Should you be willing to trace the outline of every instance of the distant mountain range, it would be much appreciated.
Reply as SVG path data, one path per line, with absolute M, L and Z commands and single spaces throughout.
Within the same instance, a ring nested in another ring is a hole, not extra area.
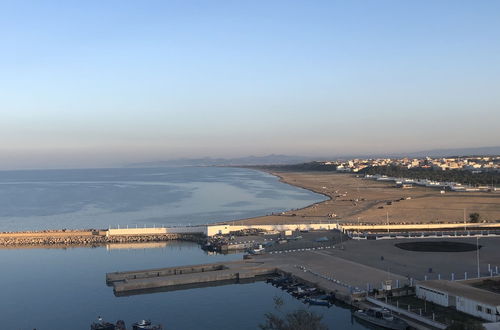
M 295 156 L 285 155 L 277 155 L 273 154 L 264 156 L 253 156 L 234 158 L 213 158 L 209 157 L 201 158 L 184 158 L 171 160 L 136 163 L 126 165 L 126 167 L 167 167 L 190 166 L 231 166 L 254 165 L 279 165 L 296 164 L 314 161 L 334 160 L 358 158 L 374 158 L 389 157 L 394 158 L 409 157 L 413 158 L 422 157 L 440 157 L 482 155 L 500 155 L 500 146 L 492 147 L 461 148 L 451 149 L 438 149 L 414 152 L 385 154 L 361 155 L 343 155 L 324 157 Z
M 462 156 L 475 156 L 500 155 L 500 146 L 494 146 L 490 147 L 482 147 L 468 148 L 446 149 L 436 149 L 416 152 L 402 153 L 395 156 L 410 157 L 423 157 L 427 156 L 432 157 Z
M 185 166 L 227 166 L 250 165 L 277 165 L 294 164 L 308 162 L 315 160 L 317 157 L 292 156 L 286 155 L 278 155 L 273 154 L 265 156 L 252 156 L 236 158 L 213 158 L 209 157 L 201 158 L 185 158 L 170 160 L 129 164 L 127 167 L 162 167 Z

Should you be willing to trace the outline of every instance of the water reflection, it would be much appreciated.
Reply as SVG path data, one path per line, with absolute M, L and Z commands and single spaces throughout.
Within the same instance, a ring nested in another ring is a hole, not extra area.
M 242 254 L 224 255 L 207 255 L 197 244 L 189 242 L 168 242 L 160 248 L 118 248 L 108 249 L 104 246 L 92 248 L 75 247 L 64 249 L 0 249 L 1 264 L 0 281 L 3 285 L 0 297 L 0 309 L 2 313 L 2 329 L 48 329 L 53 330 L 88 329 L 91 322 L 99 315 L 108 320 L 124 320 L 128 325 L 141 319 L 152 319 L 170 329 L 255 329 L 264 320 L 264 314 L 274 310 L 273 296 L 283 296 L 286 311 L 304 307 L 324 315 L 324 321 L 333 329 L 364 329 L 357 323 L 350 323 L 350 310 L 337 307 L 328 308 L 316 307 L 307 307 L 281 290 L 262 282 L 187 289 L 119 297 L 115 296 L 105 282 L 105 274 L 111 272 L 219 262 L 242 259 Z

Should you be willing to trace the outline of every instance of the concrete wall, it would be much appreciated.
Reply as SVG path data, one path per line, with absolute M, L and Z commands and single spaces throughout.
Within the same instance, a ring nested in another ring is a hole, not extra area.
M 232 232 L 248 229 L 260 229 L 269 231 L 306 230 L 328 230 L 337 229 L 337 224 L 327 223 L 318 223 L 314 224 L 299 224 L 277 225 L 207 225 L 178 227 L 150 228 L 132 228 L 110 229 L 107 232 L 106 236 L 146 235 L 158 235 L 171 233 L 174 234 L 203 234 L 207 236 L 213 236 L 219 234 L 228 234 Z
M 136 235 L 159 235 L 168 233 L 166 228 L 124 228 L 122 229 L 109 229 L 107 232 L 106 236 L 111 236 Z
M 453 229 L 464 229 L 465 226 L 468 230 L 472 230 L 477 227 L 482 228 L 487 228 L 496 229 L 500 228 L 500 223 L 466 223 L 468 224 L 460 223 L 443 223 L 441 224 L 416 224 L 400 225 L 396 224 L 382 225 L 342 225 L 341 227 L 345 230 L 357 230 L 361 231 L 384 230 L 390 230 L 394 231 L 401 230 L 430 230 Z
M 425 287 L 425 286 L 418 284 L 416 286 L 416 294 L 418 298 L 427 300 L 428 301 L 435 303 L 442 306 L 449 306 L 449 297 L 447 293 L 437 290 Z
M 277 225 L 214 225 L 208 226 L 207 231 L 207 236 L 212 236 L 218 234 L 228 234 L 231 232 L 248 229 L 259 229 L 263 230 L 272 231 L 301 230 L 328 230 L 337 229 L 337 224 L 327 223 L 317 223 L 313 224 L 299 224 Z
M 115 236 L 138 235 L 151 235 L 174 234 L 207 234 L 207 226 L 193 226 L 191 227 L 168 227 L 146 228 L 133 228 L 111 229 L 108 230 L 106 236 Z
M 167 228 L 167 232 L 169 233 L 184 234 L 202 234 L 207 235 L 207 226 L 205 225 L 199 225 L 201 226 L 196 226 L 176 227 L 171 227 Z

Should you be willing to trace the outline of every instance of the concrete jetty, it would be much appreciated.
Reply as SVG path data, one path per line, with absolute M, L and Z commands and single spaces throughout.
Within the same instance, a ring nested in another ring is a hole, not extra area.
M 333 256 L 325 249 L 304 249 L 304 251 L 285 252 L 278 254 L 259 255 L 245 260 L 201 265 L 163 268 L 125 272 L 107 273 L 106 278 L 107 284 L 112 286 L 116 295 L 127 295 L 149 290 L 175 290 L 187 285 L 215 285 L 229 281 L 239 281 L 262 277 L 263 275 L 282 274 L 290 275 L 303 282 L 317 287 L 329 293 L 333 293 L 340 299 L 349 303 L 358 296 L 363 295 L 367 288 L 381 288 L 383 283 L 390 280 L 395 288 L 397 282 L 401 287 L 408 282 L 407 278 L 378 269 Z
M 106 281 L 108 285 L 112 285 L 116 295 L 131 294 L 138 292 L 161 288 L 169 288 L 176 289 L 182 286 L 191 285 L 200 285 L 205 284 L 210 285 L 216 282 L 247 280 L 260 276 L 274 274 L 277 270 L 261 262 L 249 261 L 241 261 L 189 266 L 163 268 L 138 271 L 110 273 L 106 274 Z

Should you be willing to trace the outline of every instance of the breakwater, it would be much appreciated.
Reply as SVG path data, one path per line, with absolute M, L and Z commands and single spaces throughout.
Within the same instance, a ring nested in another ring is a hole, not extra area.
M 154 234 L 126 235 L 109 235 L 107 230 L 84 230 L 80 231 L 49 231 L 31 232 L 9 233 L 0 233 L 0 247 L 29 246 L 96 246 L 111 243 L 133 243 L 156 242 L 176 240 L 190 241 L 202 244 L 205 240 L 202 234 L 190 233 L 176 233 Z
M 222 225 L 204 225 L 173 227 L 158 227 L 103 229 L 64 230 L 53 230 L 18 232 L 6 232 L 0 233 L 0 247 L 19 246 L 32 246 L 43 245 L 47 246 L 60 245 L 78 245 L 89 246 L 100 245 L 108 243 L 126 243 L 155 242 L 177 240 L 193 241 L 202 244 L 206 242 L 206 237 L 223 234 L 227 234 L 231 232 L 252 229 L 258 229 L 263 231 L 306 230 L 314 230 L 321 229 L 328 230 L 336 228 L 336 225 L 328 223 L 323 224 L 318 224 L 269 225 L 230 225 L 226 224 Z

